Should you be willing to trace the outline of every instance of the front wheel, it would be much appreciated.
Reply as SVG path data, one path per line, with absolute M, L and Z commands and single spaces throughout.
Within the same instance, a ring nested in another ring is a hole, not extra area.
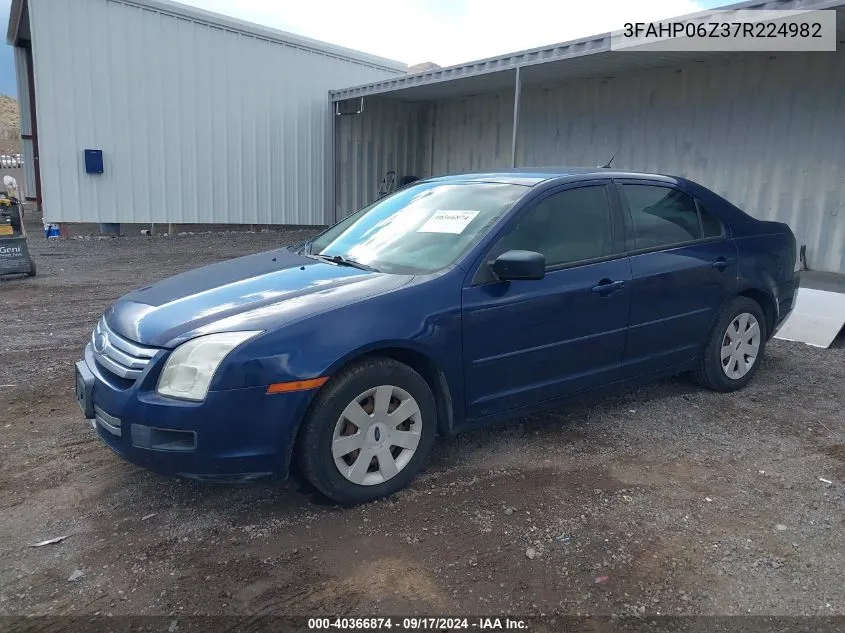
M 295 449 L 302 473 L 308 481 L 329 498 L 343 504 L 363 503 L 389 495 L 407 485 L 422 467 L 435 442 L 436 432 L 436 408 L 432 392 L 425 380 L 413 368 L 388 358 L 369 358 L 346 368 L 327 383 L 310 408 Z
M 715 391 L 726 392 L 734 391 L 743 387 L 751 380 L 758 369 L 762 359 L 767 339 L 766 319 L 762 309 L 756 302 L 746 297 L 737 297 L 723 310 L 711 333 L 694 376 L 700 384 Z

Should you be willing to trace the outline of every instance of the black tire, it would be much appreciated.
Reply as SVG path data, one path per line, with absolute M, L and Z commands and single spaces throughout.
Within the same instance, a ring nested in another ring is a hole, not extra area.
M 746 297 L 735 297 L 721 312 L 710 334 L 697 368 L 693 374 L 694 379 L 701 385 L 709 389 L 720 392 L 731 392 L 743 388 L 751 380 L 758 370 L 763 358 L 768 335 L 766 317 L 760 305 L 756 302 Z M 724 370 L 721 358 L 721 351 L 728 327 L 742 313 L 749 313 L 755 317 L 760 328 L 760 344 L 756 359 L 746 374 L 739 378 L 734 379 L 728 376 Z
M 30 269 L 28 273 L 26 274 L 30 277 L 35 277 L 37 273 L 37 270 L 36 265 L 34 260 L 30 258 L 29 261 Z
M 364 503 L 390 495 L 408 485 L 423 466 L 435 442 L 437 425 L 436 405 L 430 388 L 424 379 L 410 367 L 392 359 L 381 357 L 371 357 L 352 364 L 330 379 L 315 398 L 299 433 L 295 449 L 299 467 L 303 476 L 324 495 L 338 503 L 349 505 Z M 372 485 L 355 484 L 341 473 L 332 454 L 332 444 L 335 427 L 346 407 L 360 394 L 379 385 L 393 385 L 409 393 L 419 406 L 421 426 L 419 443 L 410 460 L 398 473 L 386 481 Z

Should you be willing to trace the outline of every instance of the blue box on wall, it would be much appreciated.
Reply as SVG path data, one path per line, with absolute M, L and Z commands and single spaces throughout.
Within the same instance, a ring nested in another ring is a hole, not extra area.
M 102 150 L 92 149 L 85 149 L 84 152 L 86 173 L 93 174 L 102 174 L 104 170 L 103 154 Z

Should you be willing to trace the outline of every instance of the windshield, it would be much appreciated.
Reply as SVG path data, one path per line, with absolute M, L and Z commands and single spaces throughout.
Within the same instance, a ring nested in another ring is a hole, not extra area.
M 345 260 L 370 267 L 381 272 L 409 274 L 424 274 L 438 271 L 454 263 L 474 245 L 494 222 L 504 214 L 528 189 L 522 185 L 472 182 L 464 183 L 419 183 L 399 191 L 355 213 L 313 240 L 306 254 Z

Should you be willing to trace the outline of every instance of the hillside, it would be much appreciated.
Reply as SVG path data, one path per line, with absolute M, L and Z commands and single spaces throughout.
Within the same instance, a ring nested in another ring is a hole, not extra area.
M 6 95 L 0 95 L 0 154 L 16 154 L 21 151 L 20 136 L 19 124 L 20 126 L 19 107 L 17 100 Z
M 0 127 L 18 129 L 20 124 L 19 108 L 17 100 L 7 95 L 0 95 Z

